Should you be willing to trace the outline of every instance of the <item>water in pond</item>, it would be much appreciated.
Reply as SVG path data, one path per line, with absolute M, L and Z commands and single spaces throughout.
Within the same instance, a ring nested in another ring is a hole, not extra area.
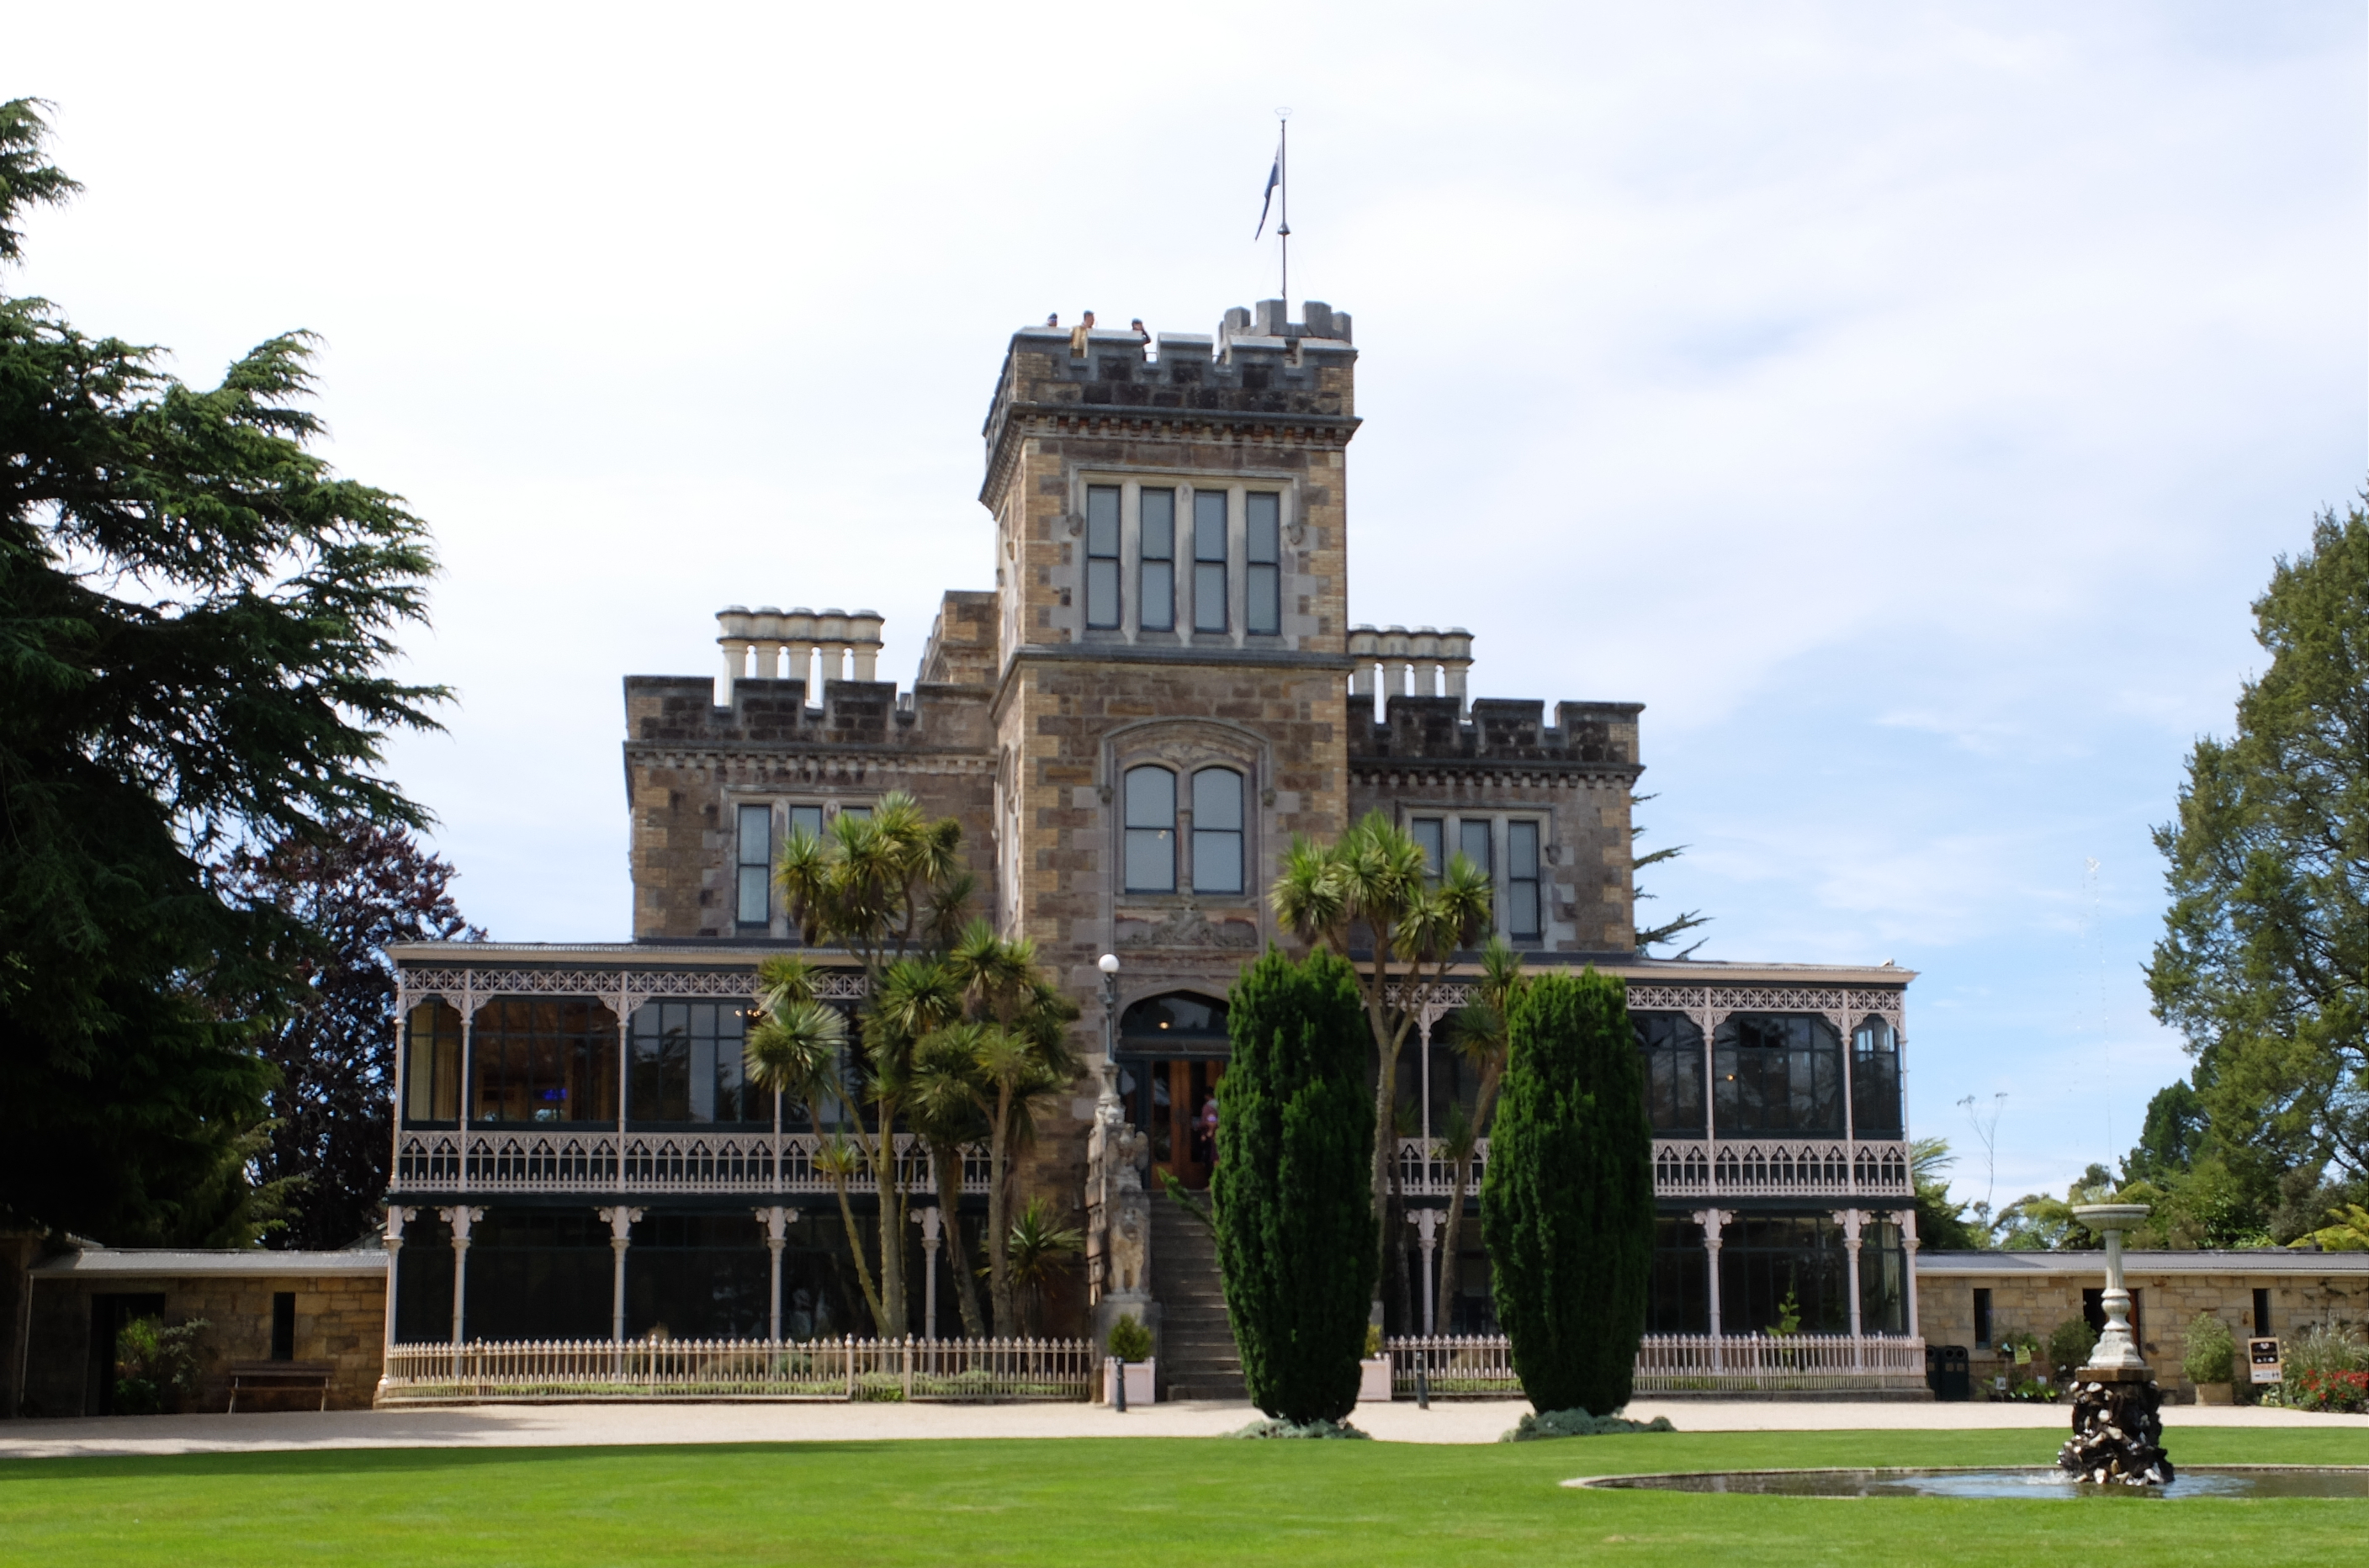
M 2180 1467 L 2176 1482 L 2165 1488 L 2079 1483 L 2053 1467 L 1977 1470 L 1819 1470 L 1680 1473 L 1581 1480 L 1566 1485 L 1776 1495 L 1835 1497 L 1924 1496 L 1956 1498 L 2066 1498 L 2114 1495 L 2139 1498 L 2369 1498 L 2369 1468 L 2209 1467 Z

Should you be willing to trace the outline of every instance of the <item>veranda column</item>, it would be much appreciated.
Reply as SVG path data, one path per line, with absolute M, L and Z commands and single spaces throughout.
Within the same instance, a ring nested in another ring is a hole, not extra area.
M 778 1343 L 782 1338 L 782 1269 L 787 1226 L 796 1220 L 799 1211 L 779 1205 L 754 1210 L 759 1220 L 766 1226 L 768 1248 L 771 1255 L 770 1315 L 770 1339 Z
M 387 1273 L 384 1298 L 384 1348 L 390 1356 L 396 1342 L 397 1286 L 399 1253 L 403 1244 L 403 1230 L 406 1220 L 417 1217 L 418 1209 L 391 1205 L 387 1211 L 383 1245 L 387 1255 Z M 390 1363 L 383 1356 L 383 1372 Z
M 1898 1211 L 1897 1216 L 1903 1231 L 1906 1265 L 1906 1323 L 1908 1335 L 1913 1339 L 1920 1336 L 1917 1274 L 1917 1264 L 1919 1243 L 1917 1233 L 1915 1210 L 1911 1208 Z
M 1722 1368 L 1720 1263 L 1722 1227 L 1732 1216 L 1725 1211 L 1712 1207 L 1694 1212 L 1694 1218 L 1702 1228 L 1707 1256 L 1709 1329 L 1711 1345 L 1711 1366 L 1714 1372 Z
M 451 1224 L 454 1263 L 452 1315 L 452 1340 L 456 1350 L 464 1344 L 466 1265 L 473 1224 L 485 1217 L 485 1208 L 457 1206 L 440 1209 L 440 1215 Z
M 595 1212 L 611 1226 L 613 1260 L 612 1294 L 612 1344 L 622 1344 L 624 1337 L 626 1252 L 630 1245 L 630 1228 L 643 1218 L 643 1210 L 624 1206 L 599 1207 Z
M 942 1211 L 937 1206 L 930 1206 L 914 1212 L 911 1218 L 921 1226 L 925 1256 L 925 1340 L 936 1341 L 937 1258 L 941 1242 Z
M 1859 1208 L 1834 1211 L 1833 1218 L 1843 1228 L 1847 1259 L 1847 1281 L 1849 1331 L 1853 1340 L 1853 1364 L 1855 1368 L 1862 1364 L 1860 1340 L 1862 1326 L 1860 1284 L 1861 1230 L 1865 1214 Z
M 1425 1207 L 1410 1211 L 1406 1216 L 1408 1222 L 1418 1226 L 1420 1249 L 1424 1334 L 1429 1336 L 1436 1334 L 1436 1291 L 1435 1286 L 1435 1256 L 1437 1244 L 1436 1232 L 1446 1220 L 1446 1211 L 1437 1208 Z

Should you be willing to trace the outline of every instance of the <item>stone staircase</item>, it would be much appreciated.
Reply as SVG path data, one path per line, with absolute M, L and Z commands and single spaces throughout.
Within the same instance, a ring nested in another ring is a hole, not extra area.
M 1247 1397 L 1241 1364 L 1220 1287 L 1214 1238 L 1207 1228 L 1164 1194 L 1151 1196 L 1151 1287 L 1162 1311 L 1159 1370 L 1162 1400 L 1244 1401 Z

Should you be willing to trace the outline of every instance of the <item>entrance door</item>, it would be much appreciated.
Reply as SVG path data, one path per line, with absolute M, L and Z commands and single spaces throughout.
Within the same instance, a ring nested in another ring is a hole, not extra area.
M 1172 1172 L 1184 1186 L 1197 1190 L 1207 1187 L 1215 1159 L 1215 1090 L 1225 1070 L 1226 1062 L 1204 1058 L 1139 1060 L 1127 1064 L 1127 1077 L 1136 1080 L 1127 1096 L 1134 1121 L 1149 1134 L 1153 1168 Z

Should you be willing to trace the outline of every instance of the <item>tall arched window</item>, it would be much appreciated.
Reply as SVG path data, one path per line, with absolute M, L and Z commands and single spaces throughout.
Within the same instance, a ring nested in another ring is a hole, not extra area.
M 1854 1030 L 1852 1072 L 1853 1126 L 1859 1137 L 1899 1137 L 1903 1127 L 1896 1036 L 1885 1019 L 1870 1014 Z
M 1129 770 L 1124 777 L 1125 889 L 1130 892 L 1173 892 L 1176 887 L 1175 841 L 1176 783 L 1174 774 L 1161 767 L 1142 766 Z
M 462 1022 L 459 1012 L 441 1001 L 432 1000 L 415 1004 L 406 1019 L 406 1116 L 411 1121 L 455 1121 L 459 1116 Z
M 1703 1135 L 1704 1038 L 1700 1028 L 1687 1013 L 1640 1011 L 1629 1013 L 1634 1036 L 1645 1058 L 1647 1105 L 1650 1124 L 1657 1134 L 1700 1138 Z
M 1200 769 L 1192 777 L 1193 824 L 1192 878 L 1194 889 L 1199 893 L 1241 894 L 1244 887 L 1243 781 L 1241 773 L 1221 766 Z

